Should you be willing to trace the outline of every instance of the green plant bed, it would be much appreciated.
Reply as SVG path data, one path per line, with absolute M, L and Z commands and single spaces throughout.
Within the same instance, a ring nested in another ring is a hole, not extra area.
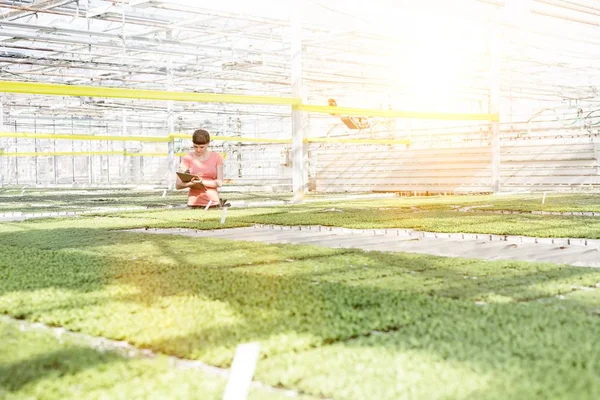
M 348 201 L 332 203 L 313 203 L 264 208 L 232 208 L 228 210 L 226 224 L 220 225 L 221 210 L 157 210 L 134 211 L 110 214 L 114 218 L 119 217 L 128 218 L 141 215 L 152 221 L 145 226 L 166 228 L 175 227 L 198 229 L 209 229 L 239 227 L 257 224 L 292 225 L 324 225 L 362 229 L 375 228 L 395 228 L 442 232 L 482 233 L 547 237 L 600 238 L 600 217 L 522 214 L 512 214 L 508 215 L 473 212 L 461 212 L 445 210 L 423 210 L 415 211 L 405 204 L 408 199 L 390 199 L 376 203 L 365 201 Z
M 283 354 L 264 361 L 257 372 L 260 379 L 274 384 L 291 385 L 320 396 L 332 396 L 337 399 L 362 399 L 367 398 L 390 399 L 412 398 L 421 399 L 504 399 L 508 398 L 529 399 L 596 399 L 600 394 L 600 345 L 595 337 L 599 334 L 598 317 L 584 315 L 556 307 L 517 304 L 513 305 L 491 305 L 453 310 L 420 319 L 393 332 L 388 333 L 373 331 L 370 335 L 296 354 Z
M 245 242 L 114 231 L 124 227 L 194 223 L 204 228 L 219 221 L 220 213 L 183 210 L 171 212 L 128 213 L 123 216 L 36 221 L 0 225 L 0 312 L 14 316 L 132 343 L 164 353 L 202 360 L 221 367 L 230 365 L 236 345 L 257 340 L 262 345 L 258 376 L 270 384 L 299 389 L 313 395 L 346 399 L 379 398 L 504 398 L 508 395 L 517 398 L 595 398 L 599 396 L 600 360 L 597 287 L 600 282 L 600 270 L 521 262 L 491 262 L 424 256 Z M 273 218 L 273 209 L 231 210 L 233 224 L 249 223 L 250 219 Z M 309 217 L 301 206 L 291 210 Z
M 342 226 L 352 228 L 402 228 L 441 232 L 484 233 L 546 237 L 600 238 L 600 217 L 523 214 L 504 215 L 480 212 L 484 210 L 506 210 L 529 207 L 534 210 L 587 211 L 595 210 L 597 197 L 590 195 L 550 195 L 545 206 L 541 204 L 538 194 L 518 196 L 454 196 L 356 200 L 311 203 L 263 208 L 229 208 L 225 226 L 221 224 L 221 209 L 205 212 L 201 209 L 164 209 L 114 212 L 109 215 L 115 227 L 180 227 L 196 229 L 212 229 L 247 226 L 254 224 Z M 186 199 L 179 192 L 176 197 L 159 198 L 135 197 L 115 197 L 112 208 L 133 206 L 158 207 L 181 205 Z M 69 211 L 92 211 L 93 207 L 84 200 L 84 204 L 69 204 Z M 58 207 L 41 208 L 29 207 L 28 212 L 54 211 L 65 210 Z M 486 205 L 463 212 L 456 211 L 457 207 L 471 206 Z M 92 223 L 107 226 L 102 218 L 95 218 Z M 103 217 L 100 212 L 94 216 Z M 143 219 L 148 222 L 137 223 Z
M 378 210 L 374 208 L 354 209 L 342 209 L 342 212 L 329 212 L 327 208 L 313 209 L 306 209 L 299 207 L 279 213 L 272 212 L 239 218 L 239 220 L 250 224 L 260 223 L 264 224 L 287 225 L 315 225 L 338 226 L 361 229 L 376 228 L 393 228 L 414 229 L 426 231 L 446 232 L 482 233 L 547 237 L 567 237 L 600 238 L 600 218 L 594 217 L 561 216 L 551 215 L 507 215 L 472 213 L 467 212 L 461 213 L 446 211 L 425 211 L 417 213 L 411 213 L 395 209 Z
M 544 200 L 544 193 L 532 193 L 530 194 L 506 195 L 442 196 L 420 197 L 405 197 L 390 199 L 382 199 L 375 201 L 379 207 L 391 206 L 408 208 L 412 211 L 422 210 L 426 211 L 438 210 L 442 211 L 457 210 L 464 208 L 472 208 L 482 212 L 499 210 L 529 212 L 536 211 L 571 212 L 600 212 L 600 194 L 547 194 Z M 354 201 L 355 206 L 365 202 Z
M 410 212 L 406 207 L 380 207 L 370 204 L 365 204 L 360 207 L 343 202 L 334 204 L 317 204 L 260 208 L 232 208 L 228 210 L 226 223 L 221 225 L 222 210 L 216 209 L 205 211 L 201 209 L 146 210 L 111 213 L 105 216 L 101 213 L 77 219 L 84 222 L 75 222 L 72 217 L 60 226 L 86 224 L 91 227 L 120 229 L 125 228 L 142 228 L 146 227 L 163 228 L 175 227 L 197 229 L 216 229 L 249 226 L 255 224 L 296 225 L 322 225 L 364 229 L 373 228 L 395 228 L 442 232 L 484 233 L 507 235 L 521 235 L 543 237 L 566 237 L 600 239 L 600 218 L 596 217 L 524 214 L 502 215 L 471 212 L 431 211 Z M 36 229 L 39 225 L 30 225 L 41 221 L 23 223 L 23 229 Z M 0 234 L 4 228 L 0 226 Z
M 0 398 L 8 400 L 27 399 L 107 399 L 111 398 L 142 399 L 185 399 L 196 398 L 221 400 L 226 382 L 223 378 L 198 370 L 175 368 L 172 362 L 166 357 L 129 359 L 122 356 L 118 352 L 96 350 L 85 345 L 84 341 L 62 335 L 58 338 L 51 332 L 41 329 L 22 330 L 18 323 L 0 319 Z M 281 399 L 288 398 L 281 394 L 253 389 L 249 398 L 254 399 Z
M 142 192 L 126 190 L 91 190 L 67 191 L 63 194 L 58 190 L 41 190 L 25 191 L 22 196 L 19 191 L 10 190 L 0 191 L 0 213 L 23 212 L 29 213 L 46 212 L 75 211 L 79 212 L 86 211 L 92 211 L 98 208 L 165 207 L 184 206 L 187 201 L 187 191 L 167 191 L 165 198 L 162 191 Z M 288 200 L 292 197 L 290 193 L 252 193 L 226 192 L 221 195 L 230 200 L 257 202 L 273 200 Z M 321 196 L 315 194 L 315 199 Z
M 158 207 L 164 207 L 185 204 L 186 198 L 183 193 L 169 193 L 164 199 L 161 193 L 157 192 L 151 193 L 141 193 L 116 191 L 105 193 L 97 193 L 71 194 L 61 195 L 53 192 L 48 195 L 35 193 L 9 196 L 0 196 L 0 213 L 20 212 L 31 213 L 73 211 L 79 212 L 90 211 L 100 208 Z
M 326 204 L 327 199 L 336 198 L 331 204 L 337 207 L 368 207 L 381 208 L 392 207 L 409 212 L 422 211 L 449 211 L 469 207 L 480 212 L 502 210 L 528 212 L 537 211 L 560 212 L 600 212 L 600 195 L 586 194 L 548 194 L 542 205 L 543 193 L 515 195 L 436 196 L 426 197 L 377 198 L 363 200 L 336 200 L 345 197 L 351 198 L 354 194 L 342 193 L 311 193 L 306 196 L 309 204 L 320 208 L 320 204 Z M 5 189 L 0 192 L 0 211 L 30 211 L 29 206 L 34 205 L 33 209 L 59 210 L 66 207 L 84 210 L 90 208 L 105 206 L 131 207 L 140 206 L 154 207 L 185 204 L 187 196 L 186 191 L 168 192 L 164 198 L 161 191 L 153 191 L 149 192 L 129 190 L 94 190 L 26 189 L 22 196 L 20 189 Z M 256 202 L 275 200 L 290 200 L 292 196 L 289 192 L 266 193 L 256 192 L 223 192 L 221 196 L 233 200 Z M 319 203 L 310 203 L 311 200 L 319 200 Z

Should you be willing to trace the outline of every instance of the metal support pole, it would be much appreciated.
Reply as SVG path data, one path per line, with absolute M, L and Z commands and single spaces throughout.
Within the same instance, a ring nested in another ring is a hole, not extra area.
M 596 165 L 597 171 L 596 170 L 597 175 L 600 175 L 600 143 L 596 142 L 593 143 L 596 161 Z
M 19 184 L 19 157 L 15 157 L 14 166 L 15 164 L 15 181 L 18 186 Z M 14 139 L 14 143 L 15 151 L 18 152 L 19 150 L 18 142 L 18 138 L 16 136 Z M 15 119 L 14 124 L 14 132 L 18 132 L 17 122 Z
M 57 157 L 55 154 L 54 156 L 52 156 L 53 160 L 53 164 L 54 184 L 58 184 L 58 168 Z M 56 122 L 54 118 L 53 121 L 53 134 L 56 134 Z M 53 152 L 56 152 L 56 139 L 53 139 Z
M 129 171 L 127 164 L 127 158 L 124 151 L 121 159 L 121 166 L 120 170 L 121 179 L 121 183 L 128 183 Z M 122 135 L 123 137 L 127 136 L 127 118 L 125 108 L 122 108 Z M 126 148 L 124 142 L 122 142 L 123 150 Z
M 89 154 L 88 159 L 88 182 L 90 185 L 94 183 L 93 174 L 93 165 L 94 155 Z M 88 150 L 91 154 L 92 150 L 92 141 L 88 141 Z M 88 134 L 92 133 L 91 121 L 89 121 L 88 124 Z
M 243 151 L 241 142 L 238 142 L 237 145 L 237 177 L 242 179 L 244 171 L 242 163 L 243 159 L 242 154 Z M 235 123 L 235 132 L 236 136 L 240 137 L 241 135 L 241 120 L 238 118 L 236 118 Z M 252 174 L 252 172 L 249 173 Z
M 4 148 L 2 147 L 0 147 L 0 188 L 4 187 L 4 176 L 3 172 L 4 168 L 3 167 L 4 161 L 3 156 Z
M 497 19 L 494 17 L 491 27 L 491 31 L 489 39 L 490 65 L 490 79 L 489 102 L 489 114 L 498 114 L 500 102 L 500 67 L 501 49 L 499 43 L 499 25 Z M 491 143 L 491 153 L 492 189 L 494 193 L 498 193 L 501 187 L 500 176 L 500 132 L 499 121 L 491 121 L 490 125 Z
M 3 153 L 4 149 L 2 145 L 2 143 L 0 143 L 0 187 L 1 189 L 4 185 L 4 164 Z M 5 131 L 4 122 L 4 100 L 3 96 L 1 97 L 0 98 L 0 131 L 4 132 Z M 2 142 L 4 142 L 4 139 L 2 139 Z
M 293 203 L 301 203 L 308 188 L 308 171 L 306 167 L 307 151 L 307 147 L 304 141 L 304 113 L 294 108 L 292 110 L 292 171 Z M 291 70 L 292 96 L 297 97 L 304 98 L 302 79 L 302 46 L 300 16 L 300 2 L 297 0 L 292 8 L 290 20 L 291 24 Z
M 168 144 L 168 176 L 167 180 L 168 186 L 168 190 L 174 190 L 175 176 L 177 166 L 176 163 L 174 138 L 171 138 Z M 167 103 L 167 125 L 168 135 L 174 134 L 174 120 L 173 101 L 169 100 Z M 173 90 L 173 79 L 172 60 L 171 56 L 167 55 L 167 90 Z M 166 37 L 168 40 L 172 39 L 172 33 L 170 30 L 166 32 Z
M 136 181 L 140 183 L 145 182 L 145 177 L 143 172 L 144 170 L 144 157 L 139 155 L 138 160 L 136 165 L 137 169 L 134 174 Z M 143 122 L 140 122 L 139 131 L 140 133 L 144 131 L 144 127 Z M 142 151 L 142 153 L 144 149 L 142 143 L 140 151 Z
M 72 181 L 73 185 L 74 185 L 76 181 L 75 176 L 75 156 L 73 155 L 71 156 L 72 172 Z M 74 124 L 73 117 L 71 117 L 71 133 L 73 136 L 74 132 Z M 71 151 L 73 152 L 75 151 L 74 146 L 74 140 L 71 140 Z
M 38 155 L 34 156 L 34 173 L 35 177 L 34 182 L 35 180 L 35 185 L 39 185 L 38 174 L 39 170 L 38 165 Z M 34 153 L 38 153 L 38 142 L 37 138 L 34 138 Z M 34 134 L 37 133 L 37 119 L 34 118 Z

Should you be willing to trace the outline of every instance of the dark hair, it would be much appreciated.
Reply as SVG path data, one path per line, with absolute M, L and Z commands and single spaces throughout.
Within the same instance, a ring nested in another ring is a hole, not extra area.
M 208 144 L 210 141 L 210 135 L 207 130 L 202 129 L 198 129 L 193 133 L 192 138 L 192 140 L 194 144 L 201 145 Z

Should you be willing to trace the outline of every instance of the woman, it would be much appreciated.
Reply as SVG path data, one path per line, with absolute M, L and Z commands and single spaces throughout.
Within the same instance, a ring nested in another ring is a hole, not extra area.
M 188 182 L 183 182 L 177 176 L 176 189 L 184 189 L 189 188 L 188 200 L 187 205 L 191 207 L 206 207 L 210 202 L 212 206 L 224 206 L 219 197 L 218 192 L 218 188 L 222 186 L 223 178 L 223 158 L 220 153 L 209 151 L 210 135 L 206 130 L 198 129 L 193 133 L 192 138 L 194 151 L 183 157 L 182 162 L 179 167 L 179 171 L 199 176 Z

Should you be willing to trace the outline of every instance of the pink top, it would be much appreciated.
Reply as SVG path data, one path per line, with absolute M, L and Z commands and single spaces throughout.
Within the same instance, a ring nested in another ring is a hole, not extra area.
M 217 167 L 224 164 L 222 155 L 216 152 L 210 152 L 208 159 L 201 161 L 191 153 L 183 157 L 182 163 L 191 174 L 198 175 L 203 179 L 213 180 L 217 178 Z M 188 197 L 188 206 L 206 206 L 211 199 L 213 205 L 219 205 L 219 196 L 216 188 L 197 189 L 191 188 L 190 187 Z

